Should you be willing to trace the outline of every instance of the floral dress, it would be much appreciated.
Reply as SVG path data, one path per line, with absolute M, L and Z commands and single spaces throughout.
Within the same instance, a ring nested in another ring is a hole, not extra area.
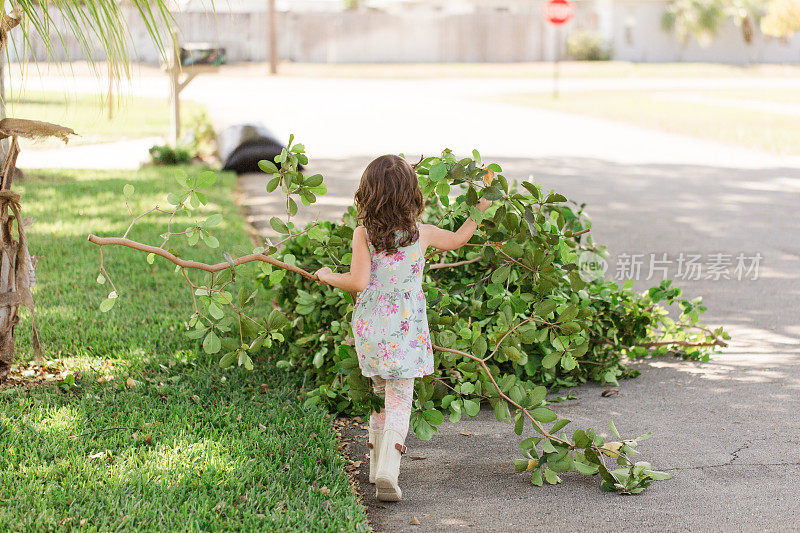
M 379 376 L 385 379 L 421 377 L 433 373 L 433 354 L 427 318 L 427 308 L 422 283 L 425 260 L 418 239 L 413 244 L 399 248 L 395 254 L 377 253 L 370 242 L 371 274 L 369 284 L 359 294 L 353 313 L 353 329 L 361 373 L 366 377 Z

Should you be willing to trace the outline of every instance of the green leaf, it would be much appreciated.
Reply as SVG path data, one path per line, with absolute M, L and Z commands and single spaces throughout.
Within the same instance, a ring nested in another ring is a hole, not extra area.
M 212 235 L 207 234 L 203 234 L 203 240 L 205 244 L 209 247 L 213 249 L 215 249 L 219 247 L 219 242 L 217 238 Z
M 231 351 L 223 355 L 219 362 L 219 366 L 224 369 L 230 367 L 235 361 L 237 356 L 235 351 Z
M 214 319 L 219 320 L 224 317 L 224 313 L 222 309 L 214 303 L 212 301 L 208 306 L 208 311 Z
M 482 196 L 484 198 L 491 201 L 495 201 L 501 199 L 503 196 L 503 192 L 496 186 L 492 185 L 487 187 L 483 189 Z
M 556 364 L 560 361 L 562 356 L 560 352 L 553 352 L 546 355 L 542 360 L 542 366 L 547 369 L 550 369 L 556 366 Z
M 182 201 L 184 197 L 175 193 L 169 193 L 167 196 L 167 200 L 170 204 L 175 206 L 179 205 Z
M 588 464 L 578 461 L 574 461 L 574 465 L 576 470 L 582 474 L 589 475 L 594 475 L 598 473 L 599 469 L 599 465 L 593 464 Z
M 561 359 L 561 364 L 562 368 L 566 371 L 570 371 L 574 369 L 577 365 L 577 361 L 572 355 L 568 354 L 564 354 L 564 355 Z
M 550 409 L 546 407 L 538 407 L 530 411 L 531 415 L 536 420 L 543 423 L 547 423 L 555 421 L 557 419 L 557 415 Z
M 609 427 L 613 434 L 619 438 L 621 438 L 621 437 L 614 424 L 613 420 L 612 418 L 609 422 Z
M 278 217 L 272 217 L 270 220 L 270 226 L 277 232 L 283 234 L 288 234 L 289 232 L 287 225 Z
M 480 166 L 482 162 L 480 153 L 479 153 L 477 149 L 473 149 L 472 153 L 473 159 L 474 160 L 476 165 Z
M 115 298 L 107 298 L 101 302 L 99 309 L 101 312 L 105 313 L 109 311 L 114 307 L 116 300 Z
M 511 269 L 511 265 L 507 263 L 502 266 L 494 271 L 491 277 L 491 281 L 494 283 L 505 283 L 508 279 L 510 275 Z
M 434 429 L 425 419 L 420 419 L 414 428 L 414 432 L 420 440 L 426 441 L 431 439 L 434 433 Z
M 428 421 L 431 425 L 436 426 L 440 425 L 444 420 L 444 415 L 440 411 L 433 409 L 423 411 L 423 415 L 424 419 Z
M 551 470 L 547 468 L 543 468 L 545 480 L 550 484 L 553 485 L 560 483 L 561 481 L 560 477 L 556 473 Z
M 465 413 L 470 417 L 474 417 L 479 413 L 480 409 L 480 405 L 477 401 L 470 399 L 464 399 L 463 401 Z
M 210 331 L 206 336 L 202 344 L 204 351 L 209 354 L 214 354 L 220 351 L 221 346 L 220 338 L 216 335 L 214 331 Z
M 445 177 L 447 173 L 447 168 L 445 164 L 440 162 L 431 167 L 429 173 L 429 177 L 432 181 L 437 182 Z
M 286 271 L 282 269 L 277 269 L 279 270 L 274 270 L 270 273 L 269 277 L 270 285 L 274 285 L 281 281 L 285 277 Z
M 533 405 L 538 405 L 541 401 L 545 399 L 547 392 L 546 387 L 542 386 L 536 386 L 528 393 L 530 403 Z
M 666 480 L 671 478 L 672 474 L 664 472 L 648 470 L 644 470 L 644 474 L 654 480 Z
M 571 422 L 570 420 L 566 419 L 562 419 L 555 423 L 550 430 L 551 435 L 556 433 Z
M 217 177 L 214 171 L 205 171 L 200 173 L 197 179 L 197 188 L 207 188 L 212 186 L 216 181 Z
M 126 184 L 123 188 L 123 193 L 125 197 L 130 198 L 134 195 L 135 191 L 135 190 L 134 186 L 130 184 Z
M 516 416 L 514 430 L 517 435 L 521 435 L 523 431 L 525 418 L 523 414 L 519 412 Z
M 278 167 L 272 162 L 268 160 L 261 160 L 257 162 L 259 167 L 264 173 L 273 174 L 278 172 Z

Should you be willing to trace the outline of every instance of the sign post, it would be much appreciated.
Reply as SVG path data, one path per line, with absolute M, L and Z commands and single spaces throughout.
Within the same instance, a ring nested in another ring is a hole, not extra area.
M 560 26 L 570 21 L 574 15 L 574 7 L 570 0 L 548 0 L 544 5 L 543 13 L 545 20 L 554 26 L 554 75 L 553 96 L 557 99 L 558 93 L 559 69 L 559 65 L 561 50 L 561 37 Z

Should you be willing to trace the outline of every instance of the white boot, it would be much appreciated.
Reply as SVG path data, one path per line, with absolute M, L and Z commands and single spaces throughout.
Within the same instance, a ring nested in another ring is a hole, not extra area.
M 376 476 L 375 480 L 376 490 L 376 498 L 381 501 L 399 501 L 402 497 L 402 492 L 398 483 L 399 470 L 401 461 L 401 455 L 405 453 L 404 439 L 399 432 L 390 428 L 386 428 L 383 433 L 379 450 Z
M 378 464 L 378 459 L 381 445 L 383 430 L 374 430 L 369 428 L 369 432 L 367 446 L 369 449 L 369 482 L 374 485 L 376 476 Z

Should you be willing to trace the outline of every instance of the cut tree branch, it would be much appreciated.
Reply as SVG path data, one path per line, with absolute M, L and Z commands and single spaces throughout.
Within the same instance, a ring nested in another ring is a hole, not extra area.
M 89 235 L 87 240 L 102 247 L 107 245 L 122 246 L 157 255 L 162 257 L 175 264 L 184 268 L 190 268 L 213 273 L 221 271 L 231 267 L 231 264 L 226 261 L 215 264 L 209 264 L 191 260 L 184 260 L 161 248 L 144 244 L 126 238 L 110 237 L 100 237 L 93 235 Z M 298 274 L 312 281 L 317 281 L 317 276 L 301 268 L 260 253 L 256 253 L 239 257 L 233 260 L 233 266 L 238 266 L 249 262 L 262 261 Z
M 461 266 L 471 264 L 480 261 L 482 258 L 482 256 L 479 256 L 472 259 L 459 261 L 451 263 L 437 263 L 429 266 L 429 270 L 432 270 L 445 268 Z

